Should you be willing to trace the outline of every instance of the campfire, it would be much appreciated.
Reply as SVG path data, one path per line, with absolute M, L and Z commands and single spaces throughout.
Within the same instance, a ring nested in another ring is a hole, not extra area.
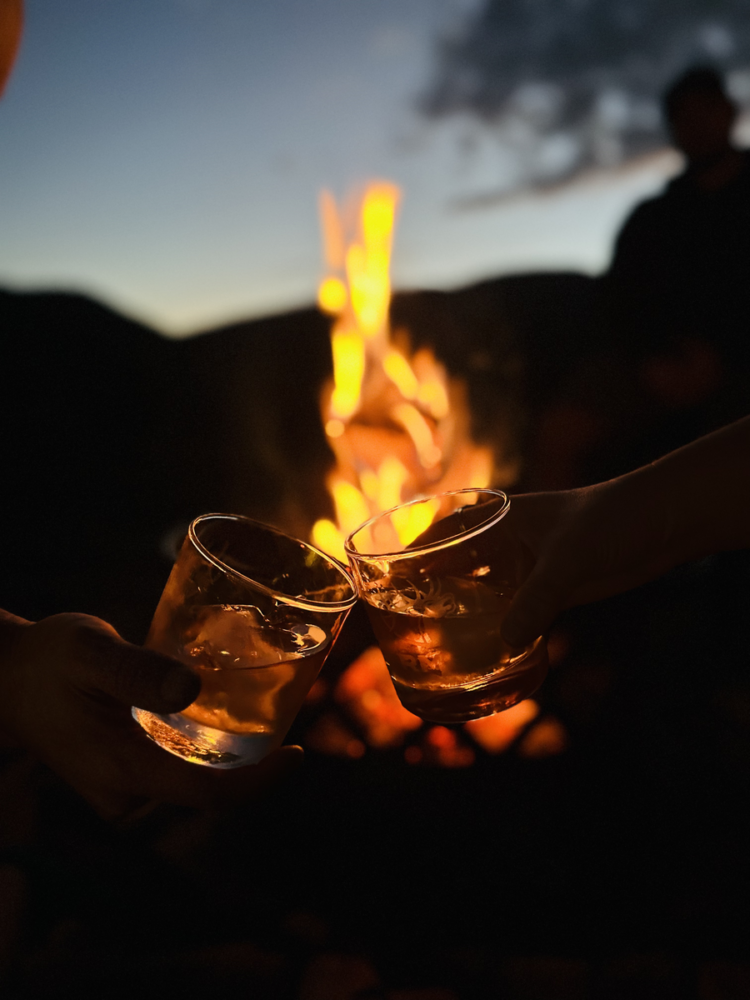
M 321 418 L 336 461 L 327 481 L 336 519 L 319 519 L 312 528 L 311 539 L 318 546 L 345 563 L 344 539 L 367 518 L 417 497 L 465 487 L 508 486 L 511 466 L 497 461 L 490 448 L 473 441 L 467 385 L 449 373 L 428 347 L 412 352 L 408 330 L 389 327 L 390 263 L 394 229 L 401 191 L 389 182 L 374 182 L 339 205 L 327 190 L 321 194 L 320 205 L 326 272 L 318 290 L 319 307 L 334 317 L 331 338 L 334 377 L 321 390 Z M 371 646 L 341 675 L 333 695 L 357 724 L 370 746 L 384 748 L 404 744 L 407 734 L 426 728 L 420 745 L 407 745 L 404 754 L 408 763 L 432 762 L 447 766 L 466 766 L 475 760 L 471 744 L 444 726 L 428 726 L 401 706 L 394 691 L 380 649 Z M 499 716 L 470 723 L 465 729 L 487 752 L 502 752 L 524 732 L 540 712 L 535 702 L 526 701 Z M 324 751 L 358 757 L 365 752 L 364 744 L 330 715 L 321 719 L 311 741 Z M 423 503 L 393 522 L 401 543 L 407 545 L 428 527 L 437 510 Z M 548 742 L 551 753 L 560 748 L 560 734 Z

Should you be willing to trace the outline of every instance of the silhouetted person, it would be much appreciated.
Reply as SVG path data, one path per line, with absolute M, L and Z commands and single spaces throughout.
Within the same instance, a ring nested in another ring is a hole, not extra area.
M 705 67 L 686 71 L 664 95 L 664 113 L 674 145 L 685 155 L 686 169 L 669 183 L 663 193 L 637 206 L 617 237 L 611 269 L 604 279 L 610 325 L 615 327 L 632 358 L 647 362 L 641 372 L 646 389 L 666 405 L 688 406 L 710 395 L 739 366 L 746 367 L 750 354 L 750 155 L 734 146 L 731 138 L 738 111 L 717 73 Z

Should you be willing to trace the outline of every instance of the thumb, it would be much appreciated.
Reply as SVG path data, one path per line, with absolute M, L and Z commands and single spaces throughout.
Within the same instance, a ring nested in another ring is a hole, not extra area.
M 550 566 L 547 560 L 540 559 L 532 572 L 516 593 L 502 625 L 502 636 L 509 645 L 519 647 L 528 645 L 547 630 L 560 610 L 566 605 L 570 587 L 564 575 L 556 572 L 554 566 Z
M 101 693 L 129 706 L 134 706 L 162 714 L 183 710 L 197 698 L 201 685 L 198 675 L 180 661 L 155 651 L 134 645 L 124 640 L 109 626 L 95 621 L 79 629 L 75 648 L 76 678 L 81 687 L 94 694 Z

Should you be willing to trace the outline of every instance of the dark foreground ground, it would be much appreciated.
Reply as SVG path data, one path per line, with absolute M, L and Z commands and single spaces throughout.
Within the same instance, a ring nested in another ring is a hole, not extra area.
M 552 636 L 556 663 L 540 695 L 541 711 L 563 723 L 568 749 L 545 757 L 525 757 L 516 746 L 494 757 L 473 744 L 473 765 L 406 764 L 403 746 L 353 759 L 308 751 L 303 771 L 262 805 L 221 818 L 161 812 L 127 833 L 105 827 L 42 767 L 22 756 L 7 756 L 2 778 L 3 861 L 22 871 L 30 889 L 21 934 L 4 987 L 9 998 L 232 995 L 287 1000 L 402 1000 L 688 998 L 720 1000 L 750 996 L 750 818 L 745 806 L 750 780 L 750 557 L 736 552 L 683 568 L 647 587 L 564 615 Z M 132 639 L 141 639 L 169 568 L 168 533 L 208 508 L 244 510 L 267 518 L 282 499 L 287 519 L 317 516 L 327 502 L 315 485 L 329 460 L 319 423 L 310 417 L 329 364 L 325 323 L 311 311 L 172 345 L 82 299 L 1 296 L 3 347 L 23 391 L 5 394 L 6 477 L 4 563 L 0 605 L 31 617 L 68 608 L 102 614 Z M 526 458 L 526 481 L 544 486 L 545 417 L 560 401 L 578 416 L 580 482 L 623 467 L 711 426 L 733 403 L 729 393 L 669 414 L 644 401 L 630 435 L 608 409 L 608 438 L 586 438 L 579 413 L 602 414 L 570 375 L 594 355 L 575 311 L 588 293 L 585 279 L 573 279 L 550 293 L 549 314 L 556 315 L 563 294 L 570 338 L 583 338 L 568 350 L 553 337 L 550 319 L 521 310 L 518 286 L 485 287 L 446 311 L 463 319 L 462 346 L 421 307 L 444 358 L 470 380 L 479 434 L 512 440 Z M 355 615 L 326 669 L 330 683 L 369 640 L 363 619 Z M 326 697 L 304 709 L 290 738 L 303 742 L 322 714 L 336 712 L 356 734 L 357 723 Z M 473 326 L 464 312 L 474 302 Z

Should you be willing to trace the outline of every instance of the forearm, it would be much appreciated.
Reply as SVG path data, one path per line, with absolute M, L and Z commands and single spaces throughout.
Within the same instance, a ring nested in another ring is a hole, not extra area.
M 567 492 L 530 494 L 512 499 L 511 521 L 537 562 L 512 604 L 502 629 L 509 644 L 521 647 L 546 630 L 561 609 L 615 595 L 656 578 L 676 566 L 720 551 L 750 547 L 750 416 L 671 453 L 649 465 L 609 481 Z
M 625 486 L 639 492 L 644 504 L 659 507 L 653 513 L 661 520 L 663 535 L 661 556 L 667 566 L 676 565 L 717 552 L 750 547 L 750 417 L 746 417 L 669 454 L 622 479 L 630 480 Z

